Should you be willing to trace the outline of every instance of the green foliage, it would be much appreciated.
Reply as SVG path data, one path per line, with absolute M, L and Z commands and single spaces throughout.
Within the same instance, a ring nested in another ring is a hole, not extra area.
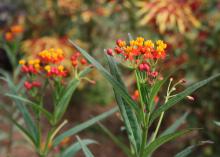
M 112 58 L 108 56 L 108 61 L 110 69 L 110 74 L 106 69 L 84 50 L 72 42 L 71 42 L 76 49 L 82 53 L 87 60 L 97 68 L 100 72 L 111 84 L 113 88 L 115 95 L 116 100 L 120 110 L 126 129 L 130 143 L 132 147 L 130 151 L 135 156 L 143 157 L 144 156 L 149 156 L 159 147 L 165 143 L 185 134 L 193 130 L 189 129 L 182 131 L 175 131 L 185 119 L 187 115 L 186 114 L 178 120 L 160 136 L 157 139 L 157 134 L 159 130 L 164 113 L 166 111 L 171 107 L 199 88 L 205 85 L 209 82 L 215 79 L 220 76 L 220 74 L 213 76 L 209 77 L 209 78 L 194 84 L 189 87 L 182 92 L 175 95 L 171 95 L 172 92 L 175 91 L 175 87 L 179 82 L 172 87 L 170 87 L 172 80 L 170 82 L 167 90 L 167 94 L 165 104 L 161 106 L 157 109 L 151 113 L 152 109 L 148 108 L 145 113 L 143 106 L 145 105 L 152 105 L 154 98 L 164 83 L 164 81 L 158 81 L 152 88 L 149 94 L 148 92 L 147 86 L 141 85 L 138 74 L 136 76 L 141 102 L 141 111 L 137 104 L 132 101 L 130 96 L 129 96 L 121 78 L 116 64 Z M 155 121 L 158 116 L 160 116 L 160 118 L 155 131 L 152 138 L 147 145 L 148 138 L 147 138 L 149 126 Z M 150 95 L 150 100 L 146 100 L 147 96 Z
M 76 153 L 82 149 L 82 145 L 85 146 L 92 144 L 97 144 L 97 142 L 93 140 L 89 139 L 84 139 L 80 141 L 82 143 L 76 142 L 67 147 L 60 155 L 60 157 L 71 157 L 75 156 Z
M 83 151 L 86 157 L 94 157 L 94 156 L 88 148 L 82 141 L 79 136 L 76 136 L 79 143 L 82 148 Z

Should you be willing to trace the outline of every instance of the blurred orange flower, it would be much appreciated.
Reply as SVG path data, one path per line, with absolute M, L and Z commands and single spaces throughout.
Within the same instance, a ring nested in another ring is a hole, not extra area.
M 141 16 L 140 25 L 145 25 L 149 23 L 150 21 L 154 21 L 156 25 L 158 25 L 160 33 L 164 33 L 167 30 L 173 30 L 177 27 L 180 32 L 180 33 L 184 33 L 188 28 L 192 27 L 192 26 L 197 28 L 201 25 L 193 13 L 192 7 L 192 2 L 194 7 L 195 5 L 194 3 L 198 4 L 196 6 L 199 6 L 200 2 L 200 0 L 190 1 L 192 0 L 186 0 L 182 1 L 178 0 L 156 0 L 152 1 L 146 2 L 141 1 L 135 3 L 141 8 L 137 13 L 140 18 Z

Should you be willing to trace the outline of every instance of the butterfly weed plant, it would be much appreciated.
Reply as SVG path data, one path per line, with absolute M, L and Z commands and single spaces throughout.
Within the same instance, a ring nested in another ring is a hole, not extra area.
M 117 107 L 111 110 L 101 114 L 85 122 L 71 128 L 59 134 L 59 133 L 68 122 L 63 117 L 67 109 L 73 94 L 81 81 L 85 80 L 93 83 L 94 81 L 85 76 L 92 70 L 91 66 L 87 62 L 79 53 L 74 53 L 71 57 L 65 56 L 63 49 L 48 49 L 40 52 L 32 58 L 23 59 L 19 61 L 20 66 L 20 72 L 23 79 L 24 77 L 23 86 L 24 90 L 18 90 L 22 88 L 22 83 L 18 87 L 9 80 L 6 74 L 2 79 L 6 81 L 10 87 L 11 90 L 7 93 L 5 95 L 13 100 L 21 116 L 23 123 L 22 123 L 12 116 L 6 105 L 1 104 L 0 106 L 4 111 L 8 119 L 19 129 L 35 151 L 40 157 L 46 157 L 56 150 L 60 150 L 58 154 L 62 157 L 67 157 L 74 156 L 81 148 L 81 144 L 85 146 L 96 142 L 93 140 L 85 139 L 68 146 L 67 148 L 61 150 L 59 146 L 66 142 L 70 136 L 75 134 L 105 118 L 117 111 Z M 51 99 L 50 103 L 52 106 L 52 110 L 48 110 L 45 101 L 49 99 L 46 91 L 50 91 Z M 68 69 L 63 62 L 64 59 L 68 59 L 72 65 Z M 49 125 L 49 131 L 45 132 L 45 118 Z
M 190 94 L 199 88 L 203 86 L 212 80 L 220 76 L 220 74 L 213 76 L 192 85 L 183 91 L 178 93 L 176 89 L 185 82 L 184 78 L 175 82 L 174 79 L 168 76 L 163 76 L 161 73 L 163 66 L 161 66 L 162 62 L 166 59 L 167 55 L 166 49 L 168 44 L 161 40 L 154 42 L 150 40 L 146 40 L 142 37 L 138 37 L 134 39 L 130 36 L 129 41 L 122 40 L 120 39 L 116 41 L 116 45 L 114 49 L 109 49 L 105 50 L 109 66 L 110 72 L 106 69 L 88 53 L 72 42 L 71 42 L 84 56 L 93 66 L 97 68 L 102 74 L 111 84 L 114 90 L 115 96 L 126 130 L 130 145 L 128 147 L 118 139 L 103 126 L 102 127 L 123 150 L 129 157 L 149 157 L 162 145 L 181 136 L 190 132 L 195 129 L 187 129 L 179 131 L 177 129 L 186 118 L 187 114 L 184 114 L 181 118 L 177 120 L 169 127 L 165 131 L 161 133 L 160 129 L 164 118 L 165 112 L 183 99 L 186 98 L 193 100 Z M 137 88 L 136 93 L 132 98 L 129 93 L 122 78 L 117 65 L 118 62 L 130 70 L 135 73 L 136 84 Z M 166 92 L 162 93 L 165 98 L 158 105 L 155 100 L 159 92 L 161 92 L 162 87 L 166 88 Z M 155 131 L 151 132 L 150 133 L 150 129 Z

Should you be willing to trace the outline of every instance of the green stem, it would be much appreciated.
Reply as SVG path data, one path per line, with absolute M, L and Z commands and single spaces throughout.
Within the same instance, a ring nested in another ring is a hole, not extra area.
M 155 140 L 157 135 L 162 122 L 164 116 L 164 112 L 162 112 L 159 119 L 156 129 L 150 142 L 150 143 L 154 141 Z M 166 104 L 169 98 L 169 91 L 168 94 L 165 99 L 165 104 Z
M 145 110 L 144 106 L 146 105 L 144 105 L 143 96 L 141 90 L 141 82 L 140 81 L 141 79 L 139 75 L 139 73 L 136 69 L 135 73 L 136 75 L 137 86 L 140 97 L 141 107 L 142 112 L 140 113 L 143 115 L 141 115 L 143 119 L 143 125 L 144 127 L 146 123 L 145 120 L 145 116 L 144 112 Z
M 162 112 L 159 119 L 157 126 L 152 138 L 151 142 L 153 142 L 155 139 L 158 133 L 159 129 L 161 125 L 162 120 L 164 116 L 164 112 Z
M 150 113 L 148 113 L 146 117 L 146 121 L 145 125 L 143 129 L 142 136 L 142 141 L 141 145 L 140 152 L 139 156 L 142 157 L 143 155 L 147 140 L 148 136 L 149 123 Z

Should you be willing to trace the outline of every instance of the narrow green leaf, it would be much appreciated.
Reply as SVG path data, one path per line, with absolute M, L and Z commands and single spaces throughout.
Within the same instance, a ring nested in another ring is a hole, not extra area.
M 185 114 L 179 118 L 180 119 L 175 120 L 175 122 L 163 132 L 160 136 L 162 136 L 175 132 L 180 126 L 181 125 L 184 123 L 189 113 L 190 112 L 185 112 L 187 113 L 183 113 Z
M 174 156 L 175 157 L 187 157 L 189 155 L 198 147 L 205 144 L 211 144 L 214 142 L 210 141 L 201 141 L 200 143 L 192 145 L 187 147 L 183 150 Z
M 120 94 L 127 103 L 132 106 L 136 113 L 139 113 L 139 109 L 136 103 L 130 96 L 126 90 L 124 90 L 123 86 L 116 80 L 112 77 L 110 73 L 98 62 L 90 55 L 84 50 L 71 41 L 70 42 L 78 51 L 82 53 L 87 60 L 97 68 L 101 73 L 112 85 Z
M 31 134 L 22 126 L 15 120 L 11 117 L 11 113 L 5 108 L 6 104 L 0 104 L 0 109 L 1 107 L 4 111 L 6 118 L 12 122 L 19 130 L 24 136 L 29 141 L 33 144 L 35 143 L 35 141 Z
M 79 78 L 75 78 L 70 82 L 65 90 L 65 92 L 63 92 L 63 95 L 61 95 L 59 100 L 56 106 L 54 115 L 55 117 L 55 122 L 54 122 L 55 124 L 59 122 L 61 119 L 67 108 L 72 96 L 74 91 L 75 91 L 78 86 L 80 82 L 80 77 L 83 77 L 91 71 L 91 67 L 89 67 L 83 70 L 83 71 L 79 73 Z
M 21 100 L 17 100 L 18 99 L 14 100 L 14 101 L 16 105 L 16 106 L 22 115 L 23 118 L 25 122 L 26 128 L 27 126 L 28 131 L 32 136 L 34 140 L 34 143 L 38 148 L 40 145 L 39 132 L 31 116 L 31 115 L 26 107 L 22 102 Z M 14 95 L 19 95 L 18 91 L 16 91 L 16 86 L 13 81 L 9 74 L 5 73 L 1 71 L 0 72 L 4 74 L 4 77 L 1 77 L 1 79 L 6 81 L 9 87 L 10 93 Z
M 153 107 L 152 107 L 154 103 L 155 98 L 160 90 L 162 86 L 166 81 L 168 77 L 166 77 L 166 78 L 162 80 L 158 80 L 151 89 L 150 91 L 149 98 L 150 101 L 149 106 L 150 112 L 154 111 L 153 110 Z
M 115 95 L 116 100 L 123 118 L 128 136 L 131 143 L 134 147 L 136 152 L 137 153 L 140 148 L 141 140 L 141 130 L 136 116 L 127 102 L 126 103 L 122 97 L 121 97 L 119 92 L 113 87 Z M 119 71 L 115 62 L 111 57 L 107 56 L 110 69 L 110 71 L 114 78 L 115 79 L 120 83 L 121 83 L 124 88 L 126 88 L 125 87 L 121 78 Z
M 86 157 L 94 157 L 94 156 L 88 148 L 82 141 L 79 136 L 76 136 L 77 139 L 82 148 L 83 151 Z
M 42 114 L 43 112 L 45 116 L 50 120 L 52 117 L 52 115 L 46 110 L 39 105 L 38 105 L 35 103 L 27 99 L 17 95 L 6 93 L 5 96 L 7 96 L 13 99 L 19 100 L 25 103 L 38 110 L 42 112 Z
M 168 134 L 164 136 L 162 136 L 158 138 L 151 143 L 146 147 L 144 151 L 144 155 L 142 156 L 147 157 L 150 155 L 158 148 L 162 145 L 172 140 L 176 139 L 176 138 L 181 136 L 192 131 L 192 129 L 186 129 L 188 130 L 178 131 L 174 133 Z
M 79 142 L 76 142 L 74 143 L 68 147 L 61 153 L 60 157 L 71 157 L 75 156 L 76 153 L 82 149 L 82 148 Z M 81 140 L 81 141 L 84 145 L 97 144 L 97 142 L 93 140 L 89 139 L 83 139 L 85 140 Z
M 116 107 L 112 109 L 97 116 L 76 126 L 66 131 L 58 136 L 54 139 L 54 146 L 56 146 L 65 138 L 75 134 L 93 125 L 99 121 L 100 121 L 106 118 L 116 112 L 119 109 Z
M 187 96 L 194 92 L 195 91 L 199 88 L 205 85 L 211 81 L 215 79 L 220 76 L 220 74 L 218 74 L 213 76 L 212 76 L 207 79 L 204 80 L 196 83 L 192 85 L 186 89 L 182 92 L 178 94 L 174 97 L 170 99 L 169 100 L 168 102 L 160 107 L 154 112 L 153 113 L 150 119 L 150 124 L 152 124 L 155 119 L 159 116 L 160 116 L 160 114 L 176 104 Z

